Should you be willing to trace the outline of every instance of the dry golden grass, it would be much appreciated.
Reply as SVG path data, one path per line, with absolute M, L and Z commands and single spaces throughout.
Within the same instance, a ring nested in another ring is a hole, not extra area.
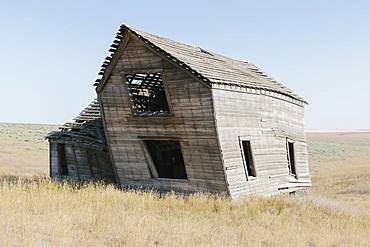
M 369 245 L 370 220 L 369 216 L 356 216 L 319 206 L 308 200 L 281 196 L 270 198 L 254 198 L 232 202 L 228 199 L 199 194 L 186 198 L 172 194 L 161 197 L 157 194 L 150 192 L 122 191 L 110 186 L 95 184 L 78 185 L 57 183 L 47 179 L 17 179 L 13 177 L 3 179 L 0 186 L 0 227 L 1 231 L 0 240 L 1 245 L 39 246 L 43 245 L 60 246 L 317 246 L 338 246 Z
M 257 197 L 233 202 L 227 198 L 201 194 L 184 197 L 173 194 L 159 196 L 157 193 L 120 190 L 112 186 L 100 184 L 85 184 L 57 183 L 40 174 L 46 173 L 48 166 L 47 143 L 40 139 L 55 126 L 19 125 L 15 126 L 0 124 L 0 130 L 8 129 L 0 133 L 0 246 L 201 246 L 370 246 L 370 196 L 369 186 L 370 176 L 370 134 L 309 134 L 310 163 L 313 182 L 311 194 L 305 197 L 294 197 L 280 196 L 269 198 L 261 198 Z M 11 137 L 3 139 L 4 134 Z M 11 157 L 12 165 L 7 155 Z

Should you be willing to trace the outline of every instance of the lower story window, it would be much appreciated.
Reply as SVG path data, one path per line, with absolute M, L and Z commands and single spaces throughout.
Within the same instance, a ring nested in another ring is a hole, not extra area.
M 156 170 L 151 172 L 156 175 L 158 178 L 179 179 L 187 179 L 187 174 L 185 168 L 184 161 L 182 153 L 180 144 L 178 141 L 170 140 L 145 140 L 145 145 L 150 155 L 151 160 L 155 166 L 149 168 Z
M 256 171 L 252 154 L 252 150 L 250 141 L 246 140 L 242 140 L 241 143 L 243 158 L 245 169 L 246 169 L 247 177 L 256 177 Z
M 296 164 L 295 157 L 294 142 L 287 140 L 287 154 L 288 162 L 289 174 L 295 177 L 297 177 Z

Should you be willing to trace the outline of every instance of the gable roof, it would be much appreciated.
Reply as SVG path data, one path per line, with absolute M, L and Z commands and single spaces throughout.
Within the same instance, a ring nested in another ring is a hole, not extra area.
M 106 57 L 106 61 L 103 63 L 102 68 L 99 74 L 102 78 L 96 80 L 97 91 L 100 90 L 108 78 L 113 66 L 112 62 L 115 58 L 117 62 L 120 53 L 116 50 L 122 49 L 122 45 L 125 35 L 133 35 L 140 39 L 154 50 L 160 53 L 168 60 L 188 71 L 201 81 L 210 83 L 234 85 L 244 87 L 259 89 L 263 89 L 285 95 L 297 100 L 307 103 L 299 96 L 291 90 L 267 75 L 256 66 L 248 62 L 236 60 L 196 47 L 175 41 L 155 35 L 141 31 L 122 25 L 119 30 L 116 37 L 109 51 L 112 52 L 111 56 Z

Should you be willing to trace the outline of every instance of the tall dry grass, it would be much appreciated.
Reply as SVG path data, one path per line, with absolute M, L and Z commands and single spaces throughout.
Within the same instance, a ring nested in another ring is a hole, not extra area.
M 355 246 L 365 246 L 370 244 L 370 217 L 349 214 L 320 206 L 304 198 L 275 197 L 269 198 L 254 198 L 232 202 L 228 198 L 211 196 L 206 194 L 198 194 L 187 197 L 171 194 L 161 196 L 156 193 L 125 190 L 120 190 L 112 186 L 95 183 L 82 184 L 58 183 L 46 178 L 22 178 L 11 176 L 2 178 L 0 184 L 0 246 L 173 246 Z
M 308 134 L 310 167 L 313 184 L 310 195 L 305 198 L 275 197 L 271 198 L 254 198 L 232 202 L 226 198 L 218 198 L 204 194 L 198 194 L 187 198 L 170 194 L 162 197 L 155 193 L 121 190 L 104 184 L 79 184 L 57 183 L 44 177 L 26 177 L 33 174 L 48 173 L 48 144 L 42 137 L 57 127 L 44 125 L 0 124 L 0 246 L 202 246 L 370 246 L 370 133 L 322 133 Z M 23 177 L 6 176 L 6 174 L 19 175 Z

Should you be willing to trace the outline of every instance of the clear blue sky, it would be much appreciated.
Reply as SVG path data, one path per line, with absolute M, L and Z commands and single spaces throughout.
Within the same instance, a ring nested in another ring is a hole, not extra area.
M 188 43 L 235 58 L 250 61 L 278 80 L 297 92 L 310 103 L 306 108 L 306 127 L 311 128 L 370 128 L 370 1 L 276 1 L 92 1 L 64 1 L 1 1 L 0 6 L 0 86 L 0 122 L 62 123 L 71 119 L 95 97 L 93 83 L 109 47 L 120 24 L 124 23 L 142 30 Z

